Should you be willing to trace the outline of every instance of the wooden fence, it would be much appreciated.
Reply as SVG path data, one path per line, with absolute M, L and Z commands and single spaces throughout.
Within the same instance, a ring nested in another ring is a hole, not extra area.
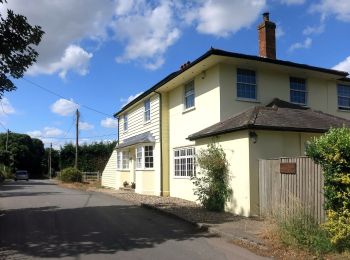
M 82 172 L 82 178 L 83 182 L 96 182 L 100 181 L 101 177 L 101 174 L 98 172 Z
M 301 209 L 311 214 L 314 218 L 320 222 L 324 222 L 325 218 L 325 212 L 323 206 L 324 202 L 323 187 L 324 180 L 322 171 L 320 166 L 316 164 L 308 157 L 297 157 L 295 158 L 283 158 L 267 160 L 259 160 L 259 187 L 260 209 L 260 214 L 263 215 L 275 213 L 294 212 Z

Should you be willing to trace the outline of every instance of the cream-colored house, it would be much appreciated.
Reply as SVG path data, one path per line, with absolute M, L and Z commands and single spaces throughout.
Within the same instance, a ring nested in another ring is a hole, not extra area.
M 179 71 L 172 73 L 125 106 L 116 114 L 119 124 L 119 144 L 107 165 L 102 178 L 102 185 L 118 189 L 124 181 L 136 183 L 136 192 L 150 194 L 177 197 L 196 201 L 190 176 L 195 174 L 195 155 L 197 151 L 214 141 L 222 145 L 229 161 L 233 195 L 228 206 L 233 212 L 248 216 L 258 214 L 258 160 L 274 157 L 303 155 L 305 142 L 311 137 L 320 134 L 332 126 L 340 126 L 349 122 L 345 119 L 350 119 L 350 80 L 345 78 L 349 73 L 280 60 L 275 58 L 275 25 L 269 19 L 268 14 L 264 14 L 264 21 L 258 26 L 260 52 L 258 57 L 215 49 L 211 49 L 193 62 L 184 64 Z M 265 122 L 264 126 L 259 125 L 260 116 L 267 117 L 274 123 Z M 282 111 L 294 117 L 299 124 L 293 124 L 294 120 L 283 120 L 288 117 Z M 253 118 L 238 123 L 247 113 Z M 305 120 L 299 123 L 298 116 Z M 277 115 L 278 122 L 272 121 Z M 225 130 L 219 127 L 226 126 Z M 319 114 L 318 110 L 325 112 Z M 322 121 L 321 125 L 315 124 Z

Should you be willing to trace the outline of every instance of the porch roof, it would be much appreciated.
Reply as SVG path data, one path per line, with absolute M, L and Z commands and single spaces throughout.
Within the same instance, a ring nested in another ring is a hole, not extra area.
M 276 98 L 266 106 L 256 106 L 233 116 L 225 120 L 204 129 L 189 136 L 188 139 L 193 140 L 241 130 L 246 129 L 267 130 L 286 131 L 307 132 L 320 133 L 328 131 L 332 127 L 340 127 L 345 126 L 350 127 L 350 120 L 339 117 L 287 102 Z
M 130 146 L 143 143 L 153 143 L 156 141 L 155 137 L 150 133 L 152 132 L 147 132 L 125 139 L 124 142 L 116 146 L 116 149 L 124 148 Z

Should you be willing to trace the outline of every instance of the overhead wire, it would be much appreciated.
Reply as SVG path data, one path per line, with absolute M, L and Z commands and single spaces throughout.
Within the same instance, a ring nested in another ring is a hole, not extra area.
M 27 82 L 34 86 L 35 86 L 51 94 L 69 101 L 80 106 L 84 108 L 92 111 L 99 114 L 110 117 L 113 115 L 106 113 L 105 113 L 89 106 L 75 102 L 62 95 L 47 88 L 26 78 L 24 76 L 22 79 Z

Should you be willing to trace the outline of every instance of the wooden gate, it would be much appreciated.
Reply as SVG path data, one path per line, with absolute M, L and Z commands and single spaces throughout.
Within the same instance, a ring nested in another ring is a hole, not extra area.
M 259 160 L 259 187 L 260 209 L 260 214 L 263 215 L 277 213 L 283 210 L 287 210 L 287 212 L 291 212 L 302 209 L 310 214 L 320 222 L 324 222 L 325 218 L 324 204 L 323 185 L 324 181 L 323 177 L 323 173 L 320 166 L 316 164 L 308 157 L 297 157 L 293 158 L 282 158 L 266 160 Z

